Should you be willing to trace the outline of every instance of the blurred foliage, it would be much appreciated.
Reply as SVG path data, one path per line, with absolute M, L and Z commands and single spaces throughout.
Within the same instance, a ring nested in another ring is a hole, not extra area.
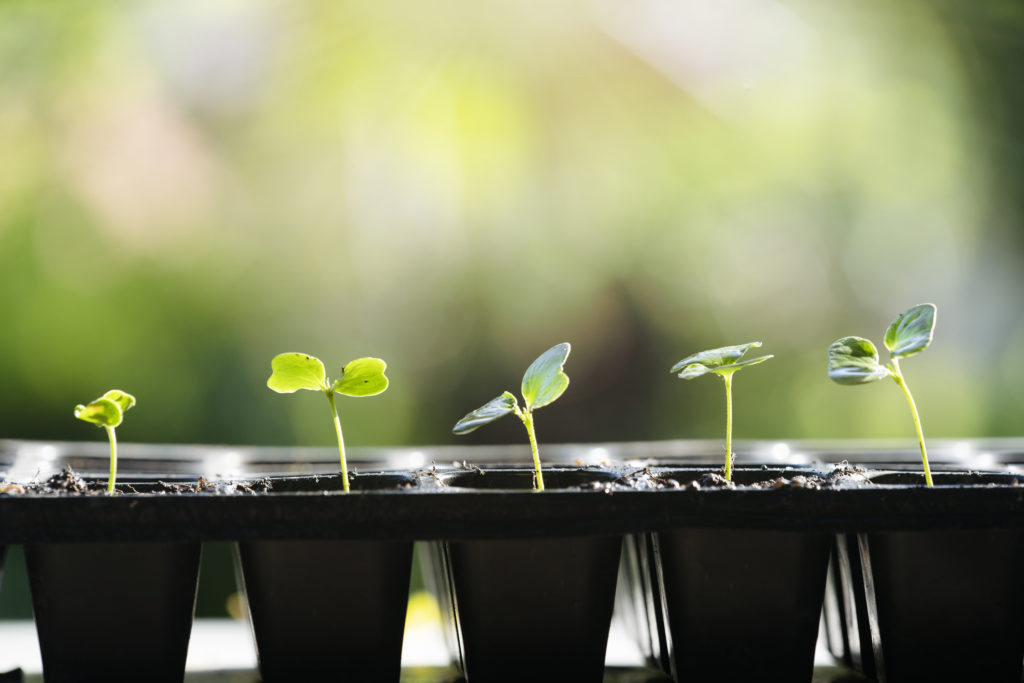
M 1010 2 L 696 0 L 392 3 L 315 0 L 48 3 L 3 0 L 0 8 L 0 437 L 96 439 L 97 432 L 71 418 L 75 403 L 115 385 L 139 397 L 122 441 L 331 444 L 322 398 L 278 396 L 265 387 L 274 354 L 297 350 L 326 358 L 381 357 L 389 363 L 390 390 L 373 402 L 339 401 L 349 444 L 451 443 L 454 421 L 504 386 L 517 383 L 523 366 L 554 342 L 572 341 L 571 387 L 539 427 L 541 442 L 718 437 L 724 417 L 719 392 L 678 382 L 667 370 L 680 356 L 739 340 L 760 339 L 777 360 L 738 381 L 736 437 L 913 436 L 898 392 L 837 388 L 825 376 L 828 343 L 855 330 L 882 330 L 901 309 L 928 300 L 940 308 L 935 344 L 909 371 L 929 436 L 1018 435 L 1024 386 L 1022 286 L 1022 129 L 1024 10 Z M 513 421 L 473 434 L 470 442 L 523 441 Z

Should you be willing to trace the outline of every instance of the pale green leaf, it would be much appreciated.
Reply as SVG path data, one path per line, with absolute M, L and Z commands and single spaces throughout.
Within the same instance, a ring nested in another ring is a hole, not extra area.
M 111 400 L 118 404 L 122 412 L 125 412 L 136 404 L 136 400 L 134 396 L 120 390 L 115 389 L 106 392 L 101 398 L 103 398 Z
M 829 360 L 828 375 L 835 382 L 845 385 L 853 385 L 867 383 L 879 380 L 889 376 L 889 370 L 879 363 L 878 353 L 872 342 L 866 339 L 854 336 L 839 339 L 831 344 L 828 351 Z
M 929 303 L 914 306 L 900 314 L 895 318 L 887 330 L 885 336 L 885 344 L 893 358 L 901 358 L 913 355 L 923 350 L 931 343 L 933 334 L 937 310 L 935 305 Z
M 670 372 L 675 373 L 682 379 L 692 379 L 710 373 L 717 374 L 723 376 L 732 374 L 743 367 L 761 363 L 773 357 L 769 355 L 743 361 L 738 360 L 751 348 L 761 347 L 761 342 L 752 342 L 746 344 L 724 347 L 703 351 L 692 355 L 678 362 L 671 368 Z
M 507 391 L 500 396 L 471 412 L 457 422 L 453 429 L 454 434 L 466 434 L 483 425 L 487 424 L 515 411 L 517 403 L 514 395 Z
M 74 412 L 75 417 L 81 420 L 105 427 L 116 427 L 122 422 L 123 412 L 119 404 L 110 398 L 101 397 L 87 405 L 76 405 Z
M 292 393 L 300 389 L 317 390 L 327 390 L 325 369 L 323 363 L 315 357 L 301 353 L 284 353 L 275 357 L 272 361 L 272 374 L 267 382 L 267 386 L 278 393 Z
M 709 366 L 698 363 L 693 363 L 684 367 L 678 376 L 684 379 L 691 379 L 713 372 Z
M 704 365 L 711 370 L 717 367 L 733 364 L 751 348 L 761 347 L 762 343 L 758 341 L 740 345 L 722 347 L 698 352 L 680 361 L 673 366 L 670 372 L 677 373 L 692 364 Z
M 386 362 L 378 358 L 367 357 L 351 361 L 344 366 L 341 378 L 334 382 L 333 388 L 335 392 L 345 395 L 357 397 L 372 396 L 384 392 L 388 387 L 389 381 L 385 374 Z
M 530 365 L 523 377 L 521 389 L 526 409 L 531 410 L 545 406 L 551 403 L 561 396 L 569 384 L 569 378 L 563 371 L 563 367 L 570 352 L 571 348 L 569 343 L 561 343 L 547 350 Z

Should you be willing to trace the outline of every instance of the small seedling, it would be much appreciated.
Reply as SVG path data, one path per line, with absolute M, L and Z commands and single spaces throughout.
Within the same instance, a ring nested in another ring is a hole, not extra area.
M 735 372 L 747 366 L 761 363 L 773 357 L 769 355 L 742 361 L 738 360 L 751 348 L 761 347 L 760 341 L 740 345 L 717 348 L 696 353 L 678 362 L 671 368 L 670 372 L 677 373 L 680 378 L 689 380 L 710 373 L 720 376 L 724 380 L 726 397 L 726 457 L 724 469 L 724 479 L 731 481 L 733 454 L 731 450 L 732 428 L 732 399 L 731 395 L 732 377 Z
M 545 490 L 532 414 L 534 410 L 550 404 L 562 395 L 569 383 L 569 379 L 562 369 L 571 349 L 570 343 L 561 343 L 547 350 L 530 365 L 523 377 L 521 388 L 524 404 L 522 408 L 518 405 L 516 397 L 508 391 L 465 416 L 452 428 L 455 434 L 466 434 L 485 424 L 492 422 L 509 413 L 514 413 L 524 424 L 530 441 L 536 476 L 536 490 Z
M 881 365 L 876 348 L 871 341 L 860 337 L 852 336 L 842 338 L 830 344 L 828 376 L 834 381 L 843 385 L 854 385 L 870 383 L 890 376 L 900 387 L 908 403 L 913 418 L 921 453 L 927 487 L 933 486 L 921 424 L 916 406 L 899 365 L 899 359 L 916 354 L 928 347 L 932 340 L 937 310 L 935 305 L 929 303 L 916 305 L 900 314 L 894 319 L 885 333 L 884 342 L 890 353 L 890 359 L 888 365 Z
M 136 404 L 135 396 L 119 390 L 111 390 L 87 405 L 77 405 L 74 410 L 74 416 L 79 419 L 104 428 L 107 432 L 110 444 L 110 469 L 107 490 L 108 495 L 113 495 L 117 469 L 117 445 L 115 429 L 122 422 L 124 413 Z
M 341 378 L 332 383 L 326 376 L 325 366 L 318 358 L 302 353 L 282 353 L 272 360 L 272 374 L 267 382 L 267 386 L 278 393 L 292 393 L 301 389 L 323 391 L 329 402 L 337 437 L 343 486 L 345 493 L 350 490 L 342 429 L 335 402 L 335 394 L 357 397 L 374 396 L 387 390 L 389 381 L 385 374 L 386 364 L 383 360 L 371 357 L 352 360 L 343 367 Z

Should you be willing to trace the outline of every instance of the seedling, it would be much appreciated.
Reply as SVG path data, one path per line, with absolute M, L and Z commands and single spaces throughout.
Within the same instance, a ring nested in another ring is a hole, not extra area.
M 727 482 L 731 480 L 733 454 L 731 450 L 732 430 L 732 400 L 731 391 L 733 374 L 744 367 L 761 363 L 773 357 L 769 355 L 742 361 L 738 360 L 751 348 L 761 347 L 760 341 L 740 345 L 717 348 L 696 353 L 678 362 L 671 368 L 670 372 L 677 373 L 680 378 L 688 380 L 710 373 L 716 374 L 723 379 L 725 385 L 726 401 L 726 433 L 724 477 Z
M 77 405 L 74 410 L 74 416 L 79 419 L 102 427 L 106 430 L 110 444 L 110 469 L 107 490 L 108 495 L 113 495 L 117 469 L 117 444 L 115 428 L 121 424 L 125 412 L 136 404 L 135 396 L 119 390 L 111 390 L 87 405 Z
M 832 343 L 829 348 L 829 378 L 842 385 L 854 385 L 870 383 L 890 376 L 903 391 L 913 418 L 921 453 L 926 485 L 933 486 L 921 424 L 914 400 L 899 366 L 899 359 L 916 354 L 928 347 L 932 340 L 937 310 L 935 304 L 918 304 L 899 314 L 890 325 L 885 334 L 884 343 L 890 353 L 889 364 L 881 365 L 876 348 L 871 341 L 857 336 L 844 337 Z
M 272 359 L 272 374 L 267 382 L 268 387 L 279 393 L 292 393 L 301 389 L 323 391 L 329 402 L 337 437 L 343 486 L 345 493 L 350 490 L 342 429 L 335 402 L 335 394 L 357 397 L 374 396 L 387 390 L 389 381 L 385 374 L 386 364 L 382 359 L 369 357 L 352 360 L 343 367 L 341 378 L 332 383 L 326 376 L 325 366 L 318 358 L 302 353 L 283 353 Z
M 485 424 L 492 422 L 510 413 L 514 413 L 524 424 L 530 441 L 536 476 L 536 490 L 545 490 L 533 419 L 533 411 L 553 402 L 562 395 L 569 383 L 569 379 L 562 369 L 571 349 L 570 343 L 561 343 L 547 350 L 530 365 L 523 377 L 521 388 L 524 404 L 522 408 L 518 405 L 516 397 L 508 391 L 466 415 L 452 428 L 455 434 L 466 434 Z

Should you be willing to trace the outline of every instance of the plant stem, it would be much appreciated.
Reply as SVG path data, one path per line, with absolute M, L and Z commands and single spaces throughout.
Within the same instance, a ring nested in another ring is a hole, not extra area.
M 337 437 L 340 459 L 340 464 L 343 487 L 344 492 L 349 492 L 350 488 L 347 472 L 347 467 L 345 451 L 341 425 L 339 416 L 336 408 L 333 390 L 329 391 L 324 391 L 330 404 L 332 414 Z
M 727 415 L 726 428 L 726 456 L 724 472 L 725 481 L 731 481 L 732 465 L 731 439 L 733 414 L 731 393 L 732 373 L 722 375 L 725 386 Z
M 117 455 L 115 427 L 105 426 L 110 442 L 110 468 L 107 491 L 107 495 L 113 495 L 117 469 Z
M 928 461 L 925 443 L 919 416 L 914 400 L 899 367 L 898 359 L 892 358 L 890 362 L 891 366 L 891 375 L 896 382 L 901 388 L 907 400 L 913 418 L 921 453 L 926 484 L 929 488 L 933 486 L 933 482 Z
M 524 410 L 519 414 L 526 428 L 531 446 L 536 476 L 536 490 L 541 491 L 545 489 L 541 465 L 532 417 L 532 413 L 528 410 Z

